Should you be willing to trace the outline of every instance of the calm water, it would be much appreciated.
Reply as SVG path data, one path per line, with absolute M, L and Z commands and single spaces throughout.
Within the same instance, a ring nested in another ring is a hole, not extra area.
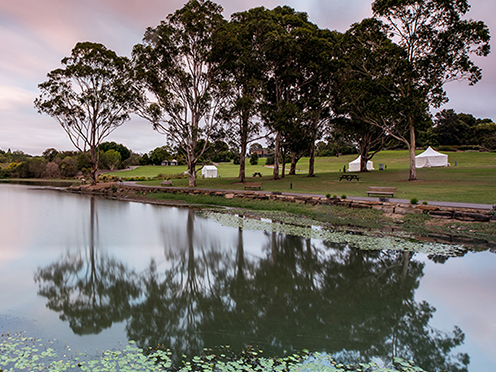
M 342 361 L 355 361 L 359 358 L 389 361 L 392 356 L 412 358 L 429 371 L 436 371 L 435 365 L 453 372 L 470 360 L 468 370 L 472 372 L 494 371 L 496 367 L 496 254 L 485 251 L 447 259 L 392 251 L 365 251 L 352 248 L 345 244 L 306 239 L 287 235 L 222 226 L 189 210 L 99 199 L 0 183 L 0 332 L 25 330 L 33 336 L 59 340 L 80 351 L 117 348 L 134 339 L 141 346 L 163 345 L 172 349 L 176 355 L 197 353 L 205 347 L 228 345 L 236 349 L 257 344 L 268 356 L 306 349 L 329 352 Z

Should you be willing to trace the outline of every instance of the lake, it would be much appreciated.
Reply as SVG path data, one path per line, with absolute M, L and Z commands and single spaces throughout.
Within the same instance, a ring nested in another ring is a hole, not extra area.
M 57 341 L 76 350 L 92 352 L 122 347 L 131 339 L 141 346 L 163 346 L 172 350 L 175 357 L 198 354 L 205 348 L 230 345 L 235 351 L 249 345 L 260 347 L 266 356 L 281 355 L 306 349 L 330 353 L 343 362 L 362 360 L 388 361 L 394 356 L 412 359 L 426 370 L 464 370 L 465 364 L 471 372 L 495 371 L 496 367 L 496 253 L 489 251 L 472 252 L 461 247 L 445 247 L 436 255 L 425 250 L 426 243 L 395 240 L 367 239 L 351 234 L 337 234 L 335 238 L 299 237 L 273 229 L 257 230 L 250 221 L 221 224 L 223 217 L 187 209 L 102 199 L 21 185 L 0 184 L 0 333 L 24 330 L 29 335 Z M 420 254 L 395 249 L 403 244 L 419 248 Z M 262 227 L 272 225 L 264 221 L 254 221 Z

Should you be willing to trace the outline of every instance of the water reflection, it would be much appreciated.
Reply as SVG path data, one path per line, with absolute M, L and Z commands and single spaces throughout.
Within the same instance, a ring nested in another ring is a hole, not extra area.
M 133 271 L 128 269 L 121 263 L 114 259 L 100 253 L 95 247 L 95 230 L 97 226 L 97 213 L 95 209 L 95 200 L 92 196 L 90 204 L 89 244 L 86 250 L 81 250 L 75 254 L 68 254 L 59 261 L 39 270 L 35 275 L 35 282 L 39 282 L 39 290 L 38 294 L 47 298 L 47 307 L 60 313 L 60 320 L 68 321 L 73 332 L 78 335 L 93 334 L 98 334 L 104 329 L 111 327 L 114 322 L 121 322 L 128 318 L 131 313 L 132 303 L 140 294 L 139 278 Z
M 164 262 L 151 260 L 146 270 L 138 272 L 97 248 L 98 222 L 95 200 L 91 199 L 87 247 L 76 254 L 68 254 L 52 264 L 38 269 L 35 279 L 39 286 L 39 295 L 46 297 L 48 308 L 57 312 L 76 334 L 96 334 L 118 322 L 125 322 L 128 339 L 137 341 L 140 346 L 171 348 L 176 358 L 201 352 L 204 347 L 227 345 L 238 350 L 247 345 L 258 345 L 269 355 L 298 351 L 304 348 L 338 354 L 340 360 L 354 362 L 360 357 L 369 360 L 376 358 L 388 361 L 395 356 L 412 359 L 428 371 L 466 371 L 469 359 L 467 354 L 454 355 L 452 350 L 463 343 L 464 334 L 456 325 L 451 333 L 440 332 L 430 327 L 429 323 L 436 310 L 428 303 L 415 301 L 415 292 L 423 275 L 424 263 L 416 260 L 408 253 L 393 251 L 364 251 L 331 242 L 322 244 L 308 239 L 276 233 L 265 233 L 261 258 L 246 252 L 245 231 L 238 229 L 236 241 L 226 250 L 220 236 L 214 231 L 205 231 L 192 209 L 187 212 L 185 226 L 179 221 L 170 221 L 161 225 L 164 248 Z

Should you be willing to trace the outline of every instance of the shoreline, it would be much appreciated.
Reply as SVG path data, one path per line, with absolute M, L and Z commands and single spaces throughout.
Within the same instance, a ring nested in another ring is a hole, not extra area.
M 180 188 L 174 187 L 152 186 L 113 182 L 111 183 L 100 183 L 94 186 L 88 185 L 72 186 L 60 190 L 83 195 L 92 195 L 108 199 L 174 207 L 192 208 L 200 210 L 212 210 L 226 214 L 241 213 L 247 217 L 256 219 L 273 217 L 278 214 L 271 207 L 270 202 L 302 204 L 308 208 L 331 208 L 336 207 L 341 210 L 349 211 L 359 217 L 368 210 L 380 211 L 386 222 L 379 228 L 369 227 L 354 223 L 345 217 L 342 222 L 315 220 L 317 226 L 358 232 L 381 233 L 404 238 L 406 233 L 416 239 L 447 244 L 462 244 L 477 249 L 496 249 L 496 234 L 487 234 L 484 230 L 496 228 L 496 218 L 491 210 L 431 205 L 414 205 L 402 203 L 350 199 L 328 198 L 317 196 L 299 196 L 259 191 L 242 191 Z M 200 196 L 210 196 L 224 199 L 226 204 L 251 200 L 268 204 L 265 210 L 252 210 L 236 206 L 190 202 L 180 199 L 189 197 L 193 199 Z M 177 199 L 151 199 L 148 195 L 162 193 L 177 195 Z M 299 224 L 301 217 L 293 216 L 291 224 Z M 475 225 L 480 226 L 481 231 L 476 231 Z

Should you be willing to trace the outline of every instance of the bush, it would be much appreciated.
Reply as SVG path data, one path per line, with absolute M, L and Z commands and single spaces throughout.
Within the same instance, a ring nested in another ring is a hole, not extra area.
M 342 199 L 346 199 L 347 197 L 344 193 L 341 197 Z
M 428 205 L 428 202 L 427 201 L 423 201 L 422 204 L 424 205 Z
M 250 164 L 253 165 L 258 165 L 258 160 L 259 158 L 257 153 L 255 152 L 251 155 L 250 160 Z
M 414 199 L 413 197 L 410 201 L 410 204 L 414 205 L 418 204 L 418 199 L 414 197 Z
M 10 178 L 12 173 L 11 169 L 5 168 L 0 168 L 0 179 Z
M 329 199 L 331 196 L 330 192 L 329 194 L 328 192 L 326 195 L 326 199 L 327 197 Z
M 54 162 L 49 162 L 46 166 L 45 172 L 45 176 L 52 179 L 55 178 L 60 178 L 60 173 L 58 165 Z
M 329 150 L 330 149 L 325 149 L 321 151 L 316 155 L 319 157 L 328 157 L 335 156 L 335 151 Z
M 438 151 L 452 152 L 456 152 L 457 150 L 454 146 L 444 145 L 440 146 L 439 145 Z
M 97 180 L 99 182 L 116 182 L 118 179 L 118 177 L 113 175 L 100 175 Z
M 240 155 L 238 154 L 234 154 L 233 159 L 233 164 L 235 165 L 239 165 L 240 163 Z
M 269 165 L 274 165 L 274 155 L 272 154 L 270 155 L 266 158 L 266 163 L 264 164 Z
M 59 169 L 62 177 L 71 178 L 75 176 L 78 172 L 78 163 L 76 158 L 72 157 L 67 157 L 63 159 L 59 165 Z

